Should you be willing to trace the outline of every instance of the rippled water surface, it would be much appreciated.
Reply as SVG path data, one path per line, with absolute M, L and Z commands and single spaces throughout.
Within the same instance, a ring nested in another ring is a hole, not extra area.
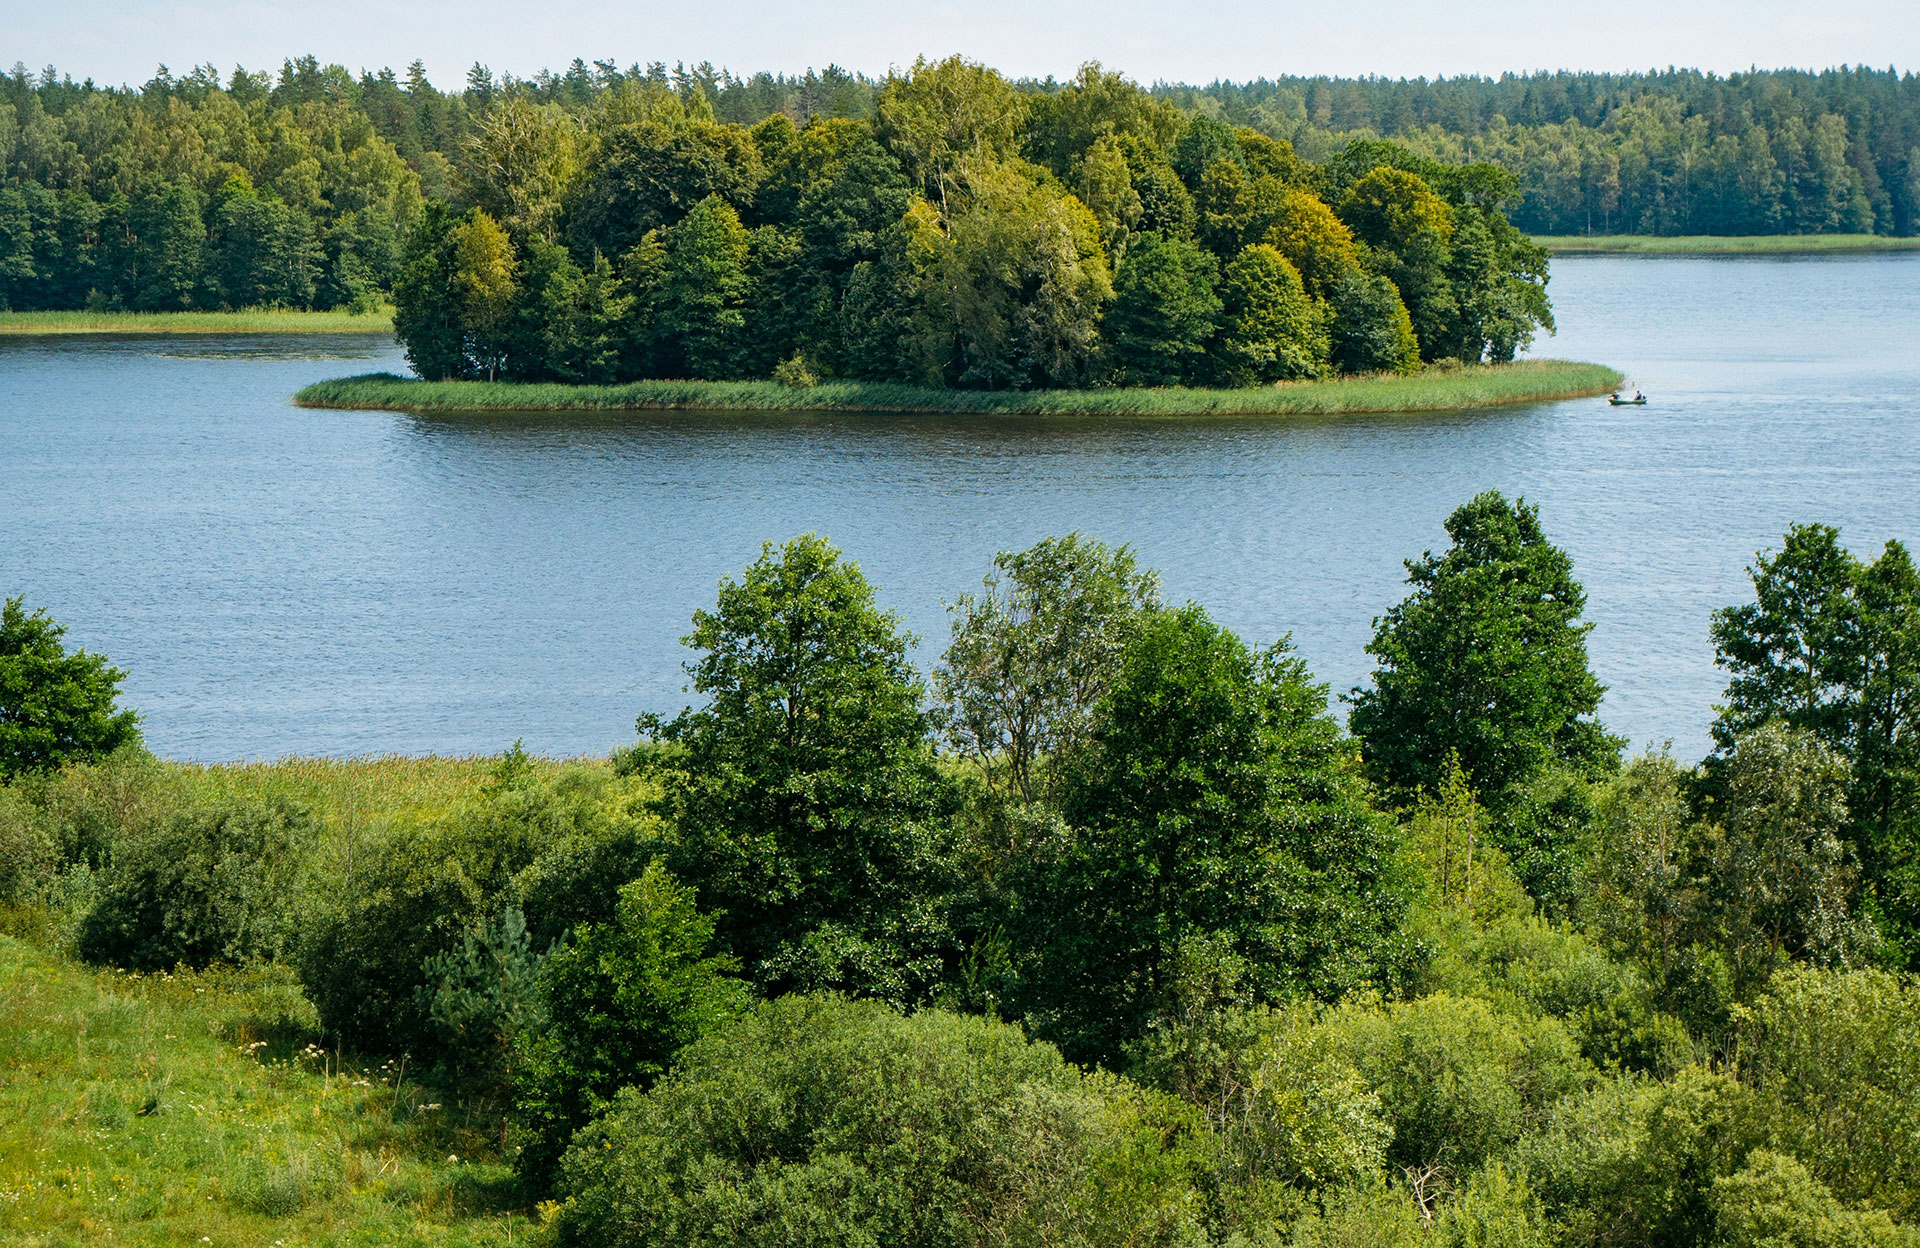
M 1612 362 L 1654 397 L 1642 410 L 1583 400 L 1467 415 L 1096 424 L 1072 419 L 666 414 L 449 418 L 294 410 L 285 397 L 309 380 L 404 365 L 384 339 L 0 339 L 0 590 L 45 607 L 129 671 L 126 689 L 159 753 L 205 760 L 298 754 L 498 750 L 518 737 L 544 752 L 599 751 L 630 734 L 635 713 L 681 706 L 687 617 L 769 540 L 815 529 L 851 553 L 935 655 L 947 632 L 941 601 L 978 582 L 994 552 L 1075 528 L 1134 545 L 1168 585 L 1258 642 L 1287 630 L 1336 692 L 1365 679 L 1371 620 L 1401 595 L 1402 559 L 1445 541 L 1440 522 L 1454 505 L 1488 486 L 1528 496 L 1589 587 L 1594 663 L 1611 690 L 1603 714 L 1615 731 L 1699 754 L 1720 683 L 1707 637 L 1708 612 L 1746 593 L 1745 564 L 1794 520 L 1832 521 L 1860 550 L 1920 531 L 1920 255 L 1788 260 L 1569 258 L 1556 262 L 1553 294 L 1562 332 L 1538 353 Z

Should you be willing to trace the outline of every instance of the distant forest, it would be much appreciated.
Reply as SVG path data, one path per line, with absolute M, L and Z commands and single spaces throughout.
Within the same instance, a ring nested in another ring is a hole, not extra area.
M 102 307 L 369 306 L 389 293 L 424 202 L 476 205 L 488 180 L 486 131 L 510 100 L 576 118 L 585 130 L 621 96 L 671 94 L 690 118 L 745 128 L 782 114 L 802 129 L 817 119 L 874 120 L 887 81 L 838 70 L 741 78 L 704 64 L 695 67 L 575 61 L 564 73 L 518 78 L 474 66 L 458 91 L 434 87 L 421 66 L 356 74 L 306 56 L 271 72 L 200 67 L 182 76 L 163 69 L 140 87 L 109 87 L 19 65 L 0 79 L 0 305 L 16 309 Z M 1390 139 L 1422 158 L 1450 165 L 1492 161 L 1517 177 L 1505 214 L 1524 232 L 1686 234 L 1920 232 L 1920 76 L 1845 67 L 1824 72 L 1762 71 L 1723 77 L 1682 70 L 1637 75 L 1555 74 L 1438 80 L 1287 78 L 1196 87 L 1154 83 L 1145 93 L 1185 124 L 1202 117 L 1289 144 L 1304 161 L 1326 165 L 1358 140 Z M 1010 84 L 1027 97 L 1057 97 L 1073 83 L 1025 80 Z M 1048 152 L 1019 153 L 1045 167 Z

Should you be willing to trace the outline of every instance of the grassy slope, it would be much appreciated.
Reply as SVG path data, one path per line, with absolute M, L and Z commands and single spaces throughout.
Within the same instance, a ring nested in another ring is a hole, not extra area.
M 893 384 L 831 382 L 800 390 L 771 382 L 648 381 L 606 386 L 470 382 L 430 382 L 378 374 L 321 382 L 299 391 L 294 401 L 308 407 L 412 411 L 562 411 L 673 409 L 867 411 L 883 412 L 1143 416 L 1230 415 L 1294 415 L 1471 409 L 1501 404 L 1605 393 L 1621 384 L 1621 375 L 1606 366 L 1558 361 L 1530 361 L 1517 364 L 1436 371 L 1410 377 L 1372 376 L 1244 389 L 1134 389 L 1001 392 L 939 390 Z
M 227 974 L 137 976 L 83 968 L 18 939 L 0 936 L 0 1241 L 11 1245 L 232 1243 L 490 1245 L 525 1237 L 530 1224 L 515 1211 L 511 1175 L 492 1137 L 465 1123 L 459 1106 L 439 1105 L 391 1068 L 334 1070 L 328 1058 L 301 1056 L 298 996 L 289 987 Z
M 0 962 L 0 1242 L 9 1245 L 234 1243 L 488 1245 L 525 1240 L 528 1227 L 498 1148 L 497 1117 L 444 1102 L 390 1066 L 336 1068 L 332 1060 L 301 1055 L 316 1019 L 284 972 L 131 975 L 88 968 L 49 950 L 64 944 L 54 914 L 1 908 Z M 492 758 L 393 758 L 311 759 L 212 767 L 158 762 L 131 772 L 74 774 L 60 800 L 150 813 L 233 798 L 286 799 L 311 807 L 322 821 L 322 843 L 309 849 L 323 871 L 351 840 L 366 845 L 407 826 L 432 821 L 472 796 L 491 776 Z
M 391 311 L 385 310 L 356 316 L 343 311 L 262 310 L 231 312 L 136 313 L 132 312 L 0 312 L 0 337 L 84 334 L 241 334 L 264 333 L 389 333 L 392 328 Z
M 1664 237 L 1636 235 L 1535 236 L 1535 240 L 1556 254 L 1755 255 L 1920 250 L 1920 238 L 1895 238 L 1877 235 L 1849 234 L 1835 235 L 1691 236 Z

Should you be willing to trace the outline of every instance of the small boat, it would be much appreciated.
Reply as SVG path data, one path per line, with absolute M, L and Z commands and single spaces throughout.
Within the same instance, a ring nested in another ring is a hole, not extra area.
M 1609 403 L 1613 406 L 1642 406 L 1648 403 L 1647 397 L 1642 393 L 1637 393 L 1631 398 L 1623 398 L 1617 393 L 1609 395 Z

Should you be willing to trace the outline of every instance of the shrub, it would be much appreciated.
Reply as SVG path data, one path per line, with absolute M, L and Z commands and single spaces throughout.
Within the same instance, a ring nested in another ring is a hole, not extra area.
M 0 604 L 0 779 L 32 771 L 53 769 L 70 760 L 97 758 L 137 739 L 137 714 L 114 707 L 123 672 L 108 665 L 105 657 L 78 649 L 69 654 L 60 642 L 66 630 L 40 610 L 28 615 L 18 597 Z
M 0 905 L 16 904 L 31 899 L 51 877 L 58 863 L 58 845 L 42 815 L 13 788 L 0 784 Z
M 534 905 L 550 905 L 562 920 L 577 913 L 597 913 L 624 880 L 584 878 L 571 873 L 531 873 L 549 852 L 566 851 L 596 861 L 590 848 L 632 833 L 633 823 L 611 786 L 616 782 L 603 768 L 568 767 L 548 773 L 514 762 L 510 753 L 483 794 L 434 825 L 399 832 L 341 882 L 294 950 L 300 973 L 327 1029 L 360 1046 L 410 1051 L 428 1062 L 452 1056 L 441 1047 L 446 1034 L 431 1019 L 431 996 L 421 996 L 429 960 L 450 953 L 513 905 L 522 907 L 532 950 L 541 950 L 564 930 Z M 579 886 L 577 894 L 553 885 L 571 881 Z M 615 867 L 620 855 L 600 860 Z
M 1388 1159 L 1400 1167 L 1446 1168 L 1455 1173 L 1467 1172 L 1506 1150 L 1524 1134 L 1545 1125 L 1556 1102 L 1585 1083 L 1591 1072 L 1562 1024 L 1552 1018 L 1529 1022 L 1500 1014 L 1484 1002 L 1441 994 L 1396 1005 L 1381 1013 L 1350 1011 L 1342 1018 L 1351 1059 L 1380 1098 L 1384 1114 L 1394 1131 Z
M 315 826 L 311 813 L 283 802 L 263 806 L 235 804 L 179 815 L 151 830 L 122 840 L 116 845 L 93 908 L 82 924 L 79 943 L 83 957 L 140 970 L 160 970 L 182 963 L 198 967 L 216 961 L 241 962 L 270 959 L 280 951 L 288 934 L 288 902 L 302 841 L 310 837 Z
M 562 1245 L 886 1244 L 891 1248 L 975 1244 L 1175 1245 L 1201 1243 L 1188 1118 L 1176 1102 L 1104 1074 L 1084 1074 L 1006 1024 L 929 1010 L 905 1018 L 879 1003 L 795 994 L 769 1003 L 684 1052 L 676 1071 L 650 1091 L 625 1091 L 607 1115 L 581 1132 L 567 1157 L 557 1238 Z
M 1765 1149 L 1754 1151 L 1741 1171 L 1714 1181 L 1711 1194 L 1719 1234 L 1717 1242 L 1725 1248 L 1871 1248 L 1875 1245 L 1912 1245 L 1913 1238 L 1898 1234 L 1890 1217 L 1883 1210 L 1857 1211 L 1844 1209 L 1830 1190 L 1793 1157 Z
M 539 1024 L 520 1038 L 520 1098 L 516 1111 L 522 1134 L 521 1170 L 540 1184 L 545 1184 L 572 1134 L 624 1086 L 650 1086 L 681 1048 L 738 1013 L 747 1000 L 744 985 L 728 976 L 738 963 L 710 952 L 715 921 L 695 910 L 693 894 L 656 863 L 621 891 L 615 917 L 607 924 L 583 925 L 540 966 L 537 975 Z
M 1737 1032 L 1740 1073 L 1753 1088 L 1771 1140 L 1799 1156 L 1818 1179 L 1847 1199 L 1886 1207 L 1904 1220 L 1920 1216 L 1920 1099 L 1920 986 L 1881 971 L 1830 971 L 1796 968 L 1780 972 L 1744 1015 Z

